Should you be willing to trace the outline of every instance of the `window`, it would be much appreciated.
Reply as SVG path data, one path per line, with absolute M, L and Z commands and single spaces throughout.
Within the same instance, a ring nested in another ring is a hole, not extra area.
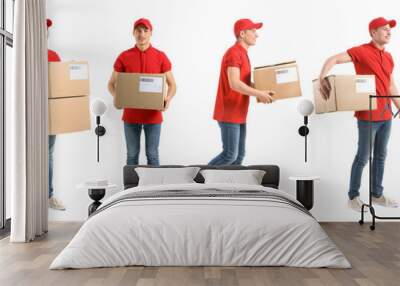
M 4 98 L 6 99 L 11 97 L 12 75 L 12 46 L 6 45 L 5 50 L 5 75 L 4 79 L 5 87 L 5 91 Z M 5 218 L 6 220 L 10 218 L 11 218 L 11 197 L 10 188 L 7 188 L 6 184 L 4 184 L 5 191 Z M 8 101 L 4 100 L 4 114 L 7 109 L 7 102 Z M 4 152 L 4 160 L 6 160 L 6 152 Z M 8 144 L 4 144 L 4 150 L 7 145 Z M 6 174 L 4 174 L 4 179 L 6 176 Z M 6 168 L 4 168 L 4 171 L 6 171 Z M 6 126 L 5 129 L 7 128 Z
M 11 92 L 11 82 L 12 58 L 13 36 L 14 6 L 14 0 L 0 0 L 0 236 L 4 235 L 4 233 L 9 232 L 10 218 L 10 194 L 6 192 L 5 183 L 5 146 L 5 128 L 6 124 L 5 119 L 5 115 L 6 95 Z

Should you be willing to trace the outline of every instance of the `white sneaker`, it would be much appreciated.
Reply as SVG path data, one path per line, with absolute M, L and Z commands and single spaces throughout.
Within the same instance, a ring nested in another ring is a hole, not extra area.
M 399 207 L 399 203 L 394 199 L 387 197 L 383 195 L 382 196 L 378 198 L 374 197 L 372 197 L 372 202 L 378 205 L 385 206 L 383 207 L 395 208 Z
M 49 207 L 56 210 L 65 210 L 65 208 L 61 201 L 57 200 L 54 196 L 50 198 L 49 199 Z
M 362 200 L 358 196 L 350 200 L 349 198 L 348 203 L 348 207 L 355 211 L 360 212 L 361 212 L 362 206 L 364 204 Z M 367 212 L 367 207 L 364 207 L 364 212 Z

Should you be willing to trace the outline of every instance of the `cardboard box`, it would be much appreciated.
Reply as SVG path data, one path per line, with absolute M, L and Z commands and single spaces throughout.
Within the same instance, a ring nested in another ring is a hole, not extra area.
M 296 62 L 292 61 L 293 62 L 282 63 L 278 64 L 259 67 L 255 68 L 253 73 L 255 88 L 259 90 L 269 90 L 277 92 L 273 97 L 275 101 L 276 100 L 302 96 L 298 68 Z
M 91 128 L 90 121 L 89 100 L 89 96 L 83 96 L 79 97 L 57 98 L 48 100 L 49 118 L 49 134 L 52 135 L 63 133 L 77 132 L 78 131 L 88 130 Z
M 325 101 L 320 92 L 320 83 L 318 79 L 314 80 L 313 84 L 315 107 L 315 111 L 317 114 L 340 111 L 356 111 L 369 110 L 369 95 L 373 95 L 376 94 L 375 81 L 375 75 L 332 75 L 327 77 L 331 86 L 329 98 Z M 376 100 L 375 97 L 372 101 L 372 109 L 377 109 Z
M 116 97 L 114 101 L 116 108 L 136 108 L 143 109 L 162 110 L 164 107 L 164 99 L 167 93 L 166 77 L 165 74 L 151 74 L 129 73 L 118 73 L 116 88 Z
M 88 62 L 84 61 L 69 61 L 67 62 L 49 62 L 48 68 L 49 80 L 48 78 L 49 89 L 49 98 L 57 98 L 79 96 L 87 96 L 90 94 L 89 79 L 89 69 Z

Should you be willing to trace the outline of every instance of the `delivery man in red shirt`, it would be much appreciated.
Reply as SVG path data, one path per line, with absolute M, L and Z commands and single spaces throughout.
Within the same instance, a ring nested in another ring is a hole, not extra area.
M 112 96 L 116 97 L 116 84 L 118 73 L 122 72 L 131 73 L 165 73 L 168 90 L 165 100 L 165 106 L 164 111 L 167 109 L 176 92 L 176 84 L 171 69 L 171 64 L 165 53 L 153 47 L 150 42 L 153 29 L 152 25 L 148 19 L 142 18 L 134 22 L 133 35 L 136 42 L 135 46 L 121 53 L 116 60 L 114 64 L 114 70 L 108 84 L 108 89 Z M 129 108 L 125 108 L 123 112 L 124 129 L 127 148 L 127 165 L 138 165 L 140 148 L 140 137 L 143 128 L 145 134 L 147 165 L 159 165 L 159 154 L 158 150 L 159 146 L 162 119 L 162 113 L 157 110 L 152 110 Z
M 347 51 L 328 58 L 324 65 L 320 74 L 321 93 L 324 98 L 328 98 L 330 89 L 329 82 L 324 79 L 330 70 L 337 64 L 353 62 L 357 74 L 362 75 L 375 75 L 376 83 L 376 95 L 383 97 L 377 99 L 377 109 L 372 111 L 359 111 L 355 112 L 358 128 L 358 150 L 352 165 L 350 179 L 350 183 L 348 195 L 349 199 L 348 204 L 350 208 L 357 211 L 361 211 L 361 207 L 363 203 L 359 196 L 359 192 L 363 170 L 369 159 L 369 122 L 371 119 L 372 129 L 373 154 L 372 169 L 372 197 L 373 203 L 387 207 L 398 207 L 398 202 L 384 195 L 382 185 L 387 147 L 389 140 L 391 129 L 392 120 L 391 100 L 384 96 L 391 95 L 398 95 L 398 91 L 394 82 L 392 74 L 394 66 L 393 58 L 389 52 L 385 51 L 385 46 L 389 43 L 391 36 L 391 29 L 396 26 L 396 20 L 387 20 L 381 17 L 372 20 L 369 24 L 369 32 L 372 40 L 368 43 L 348 49 Z M 400 106 L 398 99 L 392 99 L 398 109 Z
M 271 103 L 273 100 L 272 96 L 275 92 L 266 90 L 257 90 L 252 87 L 251 78 L 251 67 L 249 58 L 247 52 L 250 47 L 255 45 L 258 36 L 256 30 L 262 27 L 263 23 L 255 23 L 249 19 L 240 19 L 234 23 L 234 34 L 237 42 L 227 50 L 223 57 L 220 70 L 220 76 L 213 118 L 218 122 L 221 132 L 223 151 L 208 163 L 210 165 L 241 165 L 245 155 L 246 125 L 246 121 L 249 103 L 249 97 L 253 96 L 257 98 L 259 102 L 266 103 Z
M 49 160 L 49 207 L 53 209 L 60 210 L 65 210 L 64 206 L 60 200 L 54 197 L 53 192 L 54 191 L 53 186 L 53 155 L 55 147 L 56 135 L 49 135 L 48 139 L 49 143 L 49 154 L 48 152 Z M 59 56 L 55 51 L 48 49 L 48 62 L 57 62 L 61 61 L 60 57 Z M 49 31 L 48 30 L 52 25 L 52 21 L 49 19 L 47 19 L 47 36 L 49 35 Z

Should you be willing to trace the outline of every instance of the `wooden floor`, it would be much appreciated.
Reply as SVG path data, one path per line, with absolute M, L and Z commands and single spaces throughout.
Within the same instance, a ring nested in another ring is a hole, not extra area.
M 51 223 L 49 233 L 41 239 L 29 244 L 10 244 L 7 239 L 0 241 L 0 286 L 35 285 L 73 286 L 78 285 L 135 285 L 139 286 L 165 285 L 169 286 L 190 285 L 225 285 L 229 286 L 242 285 L 287 285 L 291 286 L 298 285 L 380 285 L 385 286 L 400 285 L 400 223 L 386 222 L 379 222 L 374 232 L 369 230 L 368 224 L 361 226 L 356 223 L 322 223 L 323 227 L 350 261 L 354 268 L 348 270 L 332 269 L 311 269 L 280 267 L 135 267 L 109 268 L 82 270 L 48 270 L 49 264 L 73 236 L 80 227 L 80 223 Z

